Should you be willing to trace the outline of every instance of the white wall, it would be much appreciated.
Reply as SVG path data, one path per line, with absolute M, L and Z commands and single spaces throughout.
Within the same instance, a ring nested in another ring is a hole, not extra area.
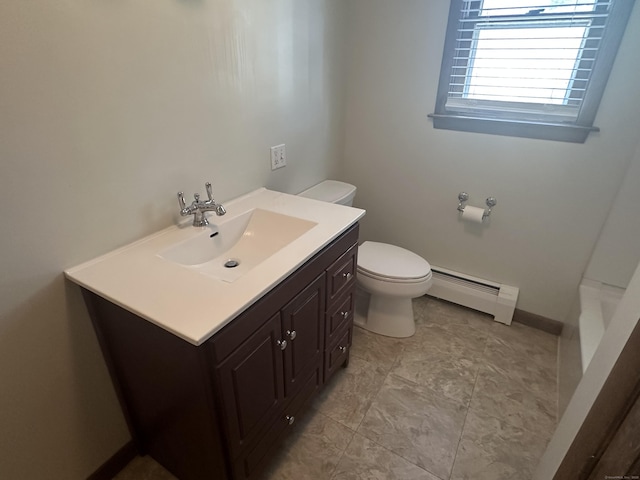
M 632 95 L 640 69 L 637 47 L 640 43 L 640 8 L 635 7 L 595 122 L 602 132 L 591 135 L 584 145 L 441 130 L 435 130 L 427 116 L 434 107 L 449 4 L 448 0 L 351 0 L 348 5 L 349 44 L 344 179 L 359 186 L 355 204 L 368 210 L 361 232 L 361 237 L 394 243 L 415 251 L 436 265 L 520 287 L 518 308 L 561 321 L 566 317 L 580 279 L 635 149 L 639 132 L 640 95 Z M 461 190 L 470 193 L 470 205 L 483 207 L 486 196 L 495 196 L 499 203 L 485 226 L 468 225 L 457 219 L 457 195 Z
M 585 277 L 611 285 L 626 288 L 640 259 L 640 214 L 638 210 L 640 203 L 640 145 L 639 142 L 634 158 L 629 166 L 613 206 L 607 218 L 585 273 Z
M 2 186 L 0 252 L 2 269 L 0 305 L 0 477 L 10 479 L 84 479 L 130 439 L 78 289 L 63 280 L 62 270 L 173 223 L 177 216 L 176 191 L 204 193 L 204 182 L 211 179 L 217 199 L 225 200 L 264 185 L 294 193 L 335 173 L 342 150 L 343 6 L 339 0 L 184 0 L 121 2 L 94 2 L 29 0 L 0 2 L 0 177 Z M 269 146 L 285 142 L 289 167 L 272 173 L 269 167 Z

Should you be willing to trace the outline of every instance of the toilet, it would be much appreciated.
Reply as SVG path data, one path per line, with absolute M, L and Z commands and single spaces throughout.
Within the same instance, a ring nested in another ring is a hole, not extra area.
M 412 299 L 426 294 L 432 284 L 432 275 L 429 263 L 417 254 L 403 248 L 388 244 L 370 241 L 365 241 L 359 246 L 357 265 L 356 309 L 354 323 L 369 331 L 391 337 L 409 337 L 415 333 L 415 323 L 412 304 Z M 328 202 L 351 206 L 356 192 L 356 187 L 347 183 L 331 180 L 326 180 L 300 193 L 300 196 Z

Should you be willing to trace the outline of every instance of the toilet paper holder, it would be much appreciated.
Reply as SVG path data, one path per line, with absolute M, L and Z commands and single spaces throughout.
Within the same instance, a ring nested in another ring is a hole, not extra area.
M 490 216 L 493 207 L 495 207 L 497 203 L 496 197 L 488 197 L 485 202 L 488 208 L 484 210 L 483 219 Z M 459 212 L 463 212 L 466 205 L 465 204 L 469 199 L 469 194 L 465 192 L 459 192 L 458 197 L 459 203 L 457 209 Z

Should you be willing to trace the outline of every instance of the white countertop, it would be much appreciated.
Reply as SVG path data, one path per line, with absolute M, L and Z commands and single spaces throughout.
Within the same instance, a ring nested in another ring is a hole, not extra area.
M 239 278 L 230 283 L 208 276 L 193 268 L 168 261 L 159 256 L 158 252 L 201 233 L 201 228 L 191 226 L 190 221 L 173 226 L 65 271 L 68 279 L 153 323 L 195 345 L 200 345 L 365 215 L 365 210 L 333 204 L 268 190 L 263 188 L 224 203 L 227 213 L 223 218 L 208 214 L 210 222 L 215 226 L 255 208 L 298 217 L 318 224 Z

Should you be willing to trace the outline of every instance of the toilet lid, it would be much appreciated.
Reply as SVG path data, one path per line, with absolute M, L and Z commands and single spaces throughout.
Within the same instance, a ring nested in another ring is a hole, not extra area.
M 400 247 L 383 243 L 367 241 L 358 248 L 358 269 L 362 270 L 376 276 L 397 279 L 418 279 L 427 276 L 430 272 L 430 266 L 428 262 L 418 255 L 410 251 Z
M 331 180 L 326 180 L 298 194 L 300 196 L 332 203 L 342 203 L 346 198 L 355 196 L 356 187 L 350 184 L 339 181 Z

